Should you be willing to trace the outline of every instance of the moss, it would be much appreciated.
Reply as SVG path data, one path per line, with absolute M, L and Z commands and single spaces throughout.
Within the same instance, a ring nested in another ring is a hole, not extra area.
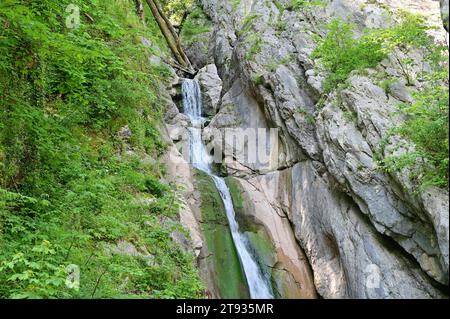
M 197 183 L 198 190 L 201 195 L 201 200 L 202 228 L 206 241 L 209 252 L 211 255 L 210 259 L 212 263 L 215 281 L 218 291 L 222 298 L 228 299 L 235 298 L 248 298 L 249 294 L 246 282 L 232 238 L 223 202 L 212 178 L 203 172 L 196 171 L 195 176 Z
M 181 39 L 184 44 L 191 44 L 195 42 L 208 41 L 208 33 L 213 29 L 213 25 L 201 8 L 195 8 L 189 15 L 184 23 L 182 27 L 181 34 Z
M 225 180 L 229 189 L 232 199 L 234 208 L 236 215 L 236 219 L 242 232 L 250 232 L 257 233 L 258 229 L 254 221 L 250 217 L 247 213 L 244 207 L 243 190 L 239 183 L 235 178 L 231 177 L 227 177 Z
M 294 292 L 298 290 L 296 286 L 295 280 L 290 273 L 284 270 L 285 269 L 280 269 L 275 267 L 272 271 L 272 275 L 271 279 L 272 287 L 274 287 L 274 294 L 275 298 L 286 298 L 286 296 L 290 296 Z M 301 296 L 294 296 L 297 298 L 301 298 Z
M 245 203 L 244 192 L 243 188 L 235 178 L 231 177 L 227 177 L 226 182 L 229 188 L 235 210 L 237 220 L 241 231 L 245 233 L 248 239 L 253 256 L 259 265 L 264 275 L 273 283 L 279 283 L 272 278 L 272 267 L 277 263 L 274 246 L 269 235 L 265 229 L 254 220 L 247 210 Z M 278 290 L 278 287 L 273 286 L 274 291 Z
M 242 195 L 243 191 L 241 187 L 235 178 L 232 177 L 228 177 L 225 179 L 228 187 L 231 194 L 233 203 L 235 210 L 242 210 L 244 207 L 244 203 Z
M 260 229 L 256 232 L 246 232 L 246 234 L 253 252 L 255 258 L 260 266 L 262 271 L 266 278 L 271 278 L 272 274 L 272 268 L 276 261 L 276 257 L 273 244 L 267 233 L 264 229 Z
M 241 0 L 232 0 L 232 7 L 233 11 L 236 11 L 238 8 L 241 2 Z

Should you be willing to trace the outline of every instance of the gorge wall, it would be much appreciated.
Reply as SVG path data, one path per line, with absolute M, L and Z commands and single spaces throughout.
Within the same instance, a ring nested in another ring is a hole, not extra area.
M 378 169 L 376 155 L 389 130 L 403 119 L 392 115 L 399 103 L 412 101 L 411 93 L 421 84 L 407 86 L 395 58 L 387 58 L 375 69 L 353 74 L 345 87 L 325 94 L 322 83 L 325 76 L 311 55 L 316 45 L 315 36 L 323 36 L 325 23 L 335 16 L 352 21 L 359 29 L 389 25 L 392 21 L 386 10 L 406 9 L 428 15 L 430 23 L 441 27 L 433 35 L 438 39 L 445 39 L 446 35 L 442 25 L 438 1 L 394 1 L 336 0 L 294 9 L 291 1 L 229 1 L 201 0 L 202 7 L 213 27 L 201 45 L 195 44 L 187 50 L 195 59 L 195 64 L 201 68 L 196 77 L 202 86 L 204 106 L 212 121 L 206 125 L 205 134 L 211 136 L 228 128 L 277 128 L 279 133 L 279 148 L 271 151 L 269 165 L 248 165 L 245 160 L 247 149 L 233 150 L 226 140 L 223 146 L 224 164 L 222 168 L 231 192 L 241 228 L 247 234 L 259 262 L 271 279 L 276 296 L 282 298 L 448 298 L 448 191 L 434 187 L 418 193 L 414 191 L 406 172 L 389 174 Z M 212 228 L 202 206 L 209 205 L 220 212 L 220 204 L 210 202 L 214 196 L 205 190 L 205 181 L 183 160 L 179 151 L 183 142 L 178 139 L 178 133 L 189 124 L 177 105 L 179 78 L 174 76 L 172 99 L 168 98 L 166 118 L 167 138 L 172 145 L 168 154 L 169 175 L 184 187 L 180 192 L 185 203 L 181 213 L 182 222 L 191 232 L 191 247 L 195 250 L 203 277 L 213 297 L 224 297 L 224 290 L 217 286 L 216 260 L 204 228 L 223 233 L 227 230 Z M 387 92 L 380 86 L 379 75 L 388 75 L 399 80 Z M 414 72 L 419 72 L 422 65 L 420 57 L 412 53 Z M 228 239 L 221 239 L 222 256 L 234 255 L 226 246 Z M 232 277 L 240 273 L 239 266 L 229 266 L 237 271 L 227 274 Z M 245 297 L 246 292 L 238 287 L 235 291 Z M 394 148 L 386 148 L 384 152 L 395 152 Z

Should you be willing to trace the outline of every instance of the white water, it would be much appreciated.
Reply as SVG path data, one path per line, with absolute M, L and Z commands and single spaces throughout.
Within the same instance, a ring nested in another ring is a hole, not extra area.
M 202 140 L 202 126 L 205 120 L 202 116 L 201 92 L 198 81 L 185 79 L 182 86 L 184 112 L 191 120 L 192 126 L 189 130 L 190 161 L 194 167 L 206 173 L 212 177 L 223 201 L 227 215 L 233 240 L 246 278 L 250 293 L 251 299 L 272 299 L 273 297 L 271 290 L 258 265 L 253 258 L 248 249 L 248 240 L 243 234 L 239 232 L 239 226 L 236 220 L 234 208 L 229 190 L 223 178 L 213 174 L 210 165 L 210 157 Z

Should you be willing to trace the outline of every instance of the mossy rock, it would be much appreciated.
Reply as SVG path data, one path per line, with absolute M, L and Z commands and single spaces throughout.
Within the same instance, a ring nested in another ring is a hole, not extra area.
M 291 273 L 288 272 L 283 269 L 279 268 L 276 265 L 272 270 L 272 275 L 271 279 L 272 281 L 272 287 L 274 287 L 274 294 L 275 298 L 286 299 L 288 295 L 290 300 L 290 298 L 299 299 L 303 297 L 299 292 L 298 285 L 295 280 Z M 297 294 L 294 293 L 297 292 Z
M 265 230 L 261 229 L 256 232 L 247 232 L 245 233 L 248 239 L 252 252 L 264 275 L 268 280 L 272 281 L 272 268 L 276 263 L 276 257 L 273 245 L 268 235 Z
M 196 7 L 187 17 L 182 27 L 180 36 L 182 40 L 185 44 L 189 45 L 195 42 L 199 42 L 204 41 L 208 42 L 209 38 L 209 34 L 213 29 L 213 23 L 203 11 L 200 7 Z
M 275 250 L 274 246 L 269 235 L 263 226 L 258 224 L 254 218 L 254 214 L 248 213 L 249 205 L 246 205 L 243 188 L 235 178 L 231 177 L 227 177 L 225 180 L 229 188 L 238 223 L 241 231 L 247 236 L 251 251 L 266 278 L 273 284 L 279 283 L 272 278 L 272 269 L 277 262 Z M 277 291 L 278 287 L 272 285 L 273 290 Z
M 200 206 L 202 218 L 202 228 L 210 255 L 209 259 L 212 265 L 212 271 L 214 275 L 215 284 L 221 297 L 225 299 L 244 299 L 249 298 L 249 293 L 246 281 L 232 237 L 226 213 L 222 199 L 216 187 L 212 178 L 205 173 L 196 170 L 195 173 L 197 188 L 201 196 L 201 202 Z
M 253 216 L 246 211 L 244 203 L 244 199 L 243 195 L 244 191 L 237 180 L 232 177 L 226 177 L 225 180 L 230 192 L 232 199 L 234 208 L 236 215 L 236 219 L 239 225 L 241 232 L 253 232 L 253 233 L 257 232 L 259 228 L 256 224 L 256 220 L 254 220 Z

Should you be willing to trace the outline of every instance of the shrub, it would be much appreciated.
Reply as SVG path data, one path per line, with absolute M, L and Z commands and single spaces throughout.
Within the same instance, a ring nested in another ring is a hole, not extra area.
M 399 171 L 405 168 L 413 168 L 412 177 L 421 188 L 425 188 L 429 186 L 448 187 L 449 161 L 449 109 L 448 102 L 449 98 L 448 87 L 439 84 L 432 80 L 424 89 L 414 94 L 414 102 L 410 104 L 400 104 L 400 112 L 407 117 L 406 122 L 395 129 L 394 132 L 399 134 L 414 143 L 415 147 L 415 151 L 399 156 L 389 156 L 382 161 L 382 165 L 386 171 Z
M 329 74 L 324 84 L 325 91 L 329 91 L 337 86 L 337 84 L 342 83 L 346 80 L 352 71 L 359 70 L 376 66 L 386 55 L 381 42 L 371 36 L 367 33 L 360 37 L 355 39 L 354 26 L 335 18 L 328 26 L 328 32 L 325 38 L 321 39 L 317 47 L 313 53 L 313 58 L 318 58 L 325 69 Z
M 150 18 L 145 28 L 135 13 L 134 2 L 126 0 L 104 1 L 59 0 L 1 0 L 0 6 L 0 139 L 0 298 L 140 298 L 171 297 L 190 298 L 201 297 L 202 287 L 191 255 L 182 251 L 169 235 L 182 227 L 175 220 L 178 204 L 171 189 L 159 181 L 163 173 L 163 166 L 145 160 L 150 156 L 156 158 L 165 148 L 156 125 L 162 118 L 160 89 L 169 73 L 165 66 L 149 64 L 149 55 L 167 51 L 157 24 Z M 65 26 L 65 8 L 69 3 L 77 4 L 91 19 L 81 16 L 81 25 L 75 30 Z M 117 254 L 112 247 L 120 240 L 130 242 L 141 252 L 155 259 L 150 268 L 145 257 Z M 81 273 L 80 289 L 71 289 L 65 285 L 65 267 L 70 264 L 79 265 Z M 120 151 L 123 142 L 116 133 L 126 124 L 132 132 L 130 143 L 134 154 Z M 144 47 L 141 42 L 142 35 L 150 39 L 155 48 Z
M 188 15 L 182 26 L 181 37 L 184 43 L 189 44 L 195 41 L 199 41 L 198 36 L 204 34 L 212 30 L 212 25 L 205 13 L 201 9 L 197 8 L 192 12 Z

